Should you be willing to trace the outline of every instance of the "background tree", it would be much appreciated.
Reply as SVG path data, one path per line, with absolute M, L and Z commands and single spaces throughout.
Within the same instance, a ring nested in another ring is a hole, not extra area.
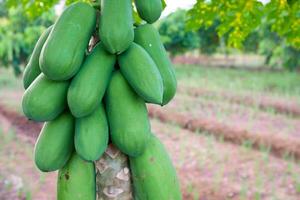
M 171 14 L 160 22 L 158 26 L 159 32 L 162 38 L 162 42 L 163 42 L 166 48 L 171 55 L 171 57 L 174 57 L 175 55 L 185 53 L 185 52 L 193 50 L 199 47 L 200 41 L 200 39 L 196 32 L 192 31 L 187 31 L 185 30 L 186 24 L 185 18 L 187 13 L 185 10 L 179 10 Z
M 18 7 L 6 9 L 4 2 L 0 2 L 0 27 L 1 25 L 0 34 L 0 64 L 5 67 L 12 66 L 16 74 L 21 74 L 21 66 L 25 64 L 34 47 L 34 45 L 45 28 L 49 26 L 53 23 L 55 16 L 54 11 L 50 10 L 44 13 L 39 17 L 31 20 L 22 14 L 22 7 Z
M 259 48 L 257 52 L 266 55 L 266 63 L 272 65 L 280 60 L 283 66 L 291 70 L 299 67 L 300 43 L 300 2 L 296 0 L 272 0 L 265 4 L 257 0 L 240 1 L 238 0 L 213 0 L 209 1 L 201 0 L 197 0 L 197 3 L 188 11 L 187 26 L 188 30 L 194 30 L 196 31 L 202 28 L 209 28 L 213 27 L 216 20 L 221 22 L 215 27 L 219 38 L 226 36 L 226 42 L 228 46 L 236 48 L 244 48 L 248 51 L 254 51 L 255 53 L 256 46 Z M 259 33 L 259 38 L 263 40 L 255 40 L 258 35 Z M 260 45 L 256 42 L 260 41 Z

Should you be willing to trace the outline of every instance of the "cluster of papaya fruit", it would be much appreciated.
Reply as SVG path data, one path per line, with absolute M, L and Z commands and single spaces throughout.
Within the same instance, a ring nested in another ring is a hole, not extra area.
M 133 5 L 131 0 L 101 0 L 99 11 L 87 3 L 75 3 L 66 8 L 57 21 L 42 34 L 36 45 L 28 64 L 25 68 L 23 82 L 26 90 L 22 100 L 23 113 L 31 120 L 45 122 L 35 146 L 35 164 L 41 171 L 48 172 L 58 170 L 57 200 L 89 200 L 96 199 L 95 162 L 102 156 L 110 141 L 118 148 L 129 157 L 130 166 L 134 189 L 134 199 L 147 200 L 179 200 L 181 196 L 175 170 L 162 144 L 151 132 L 146 103 L 165 105 L 172 99 L 176 91 L 176 80 L 173 68 L 161 41 L 159 34 L 152 24 L 160 17 L 162 10 L 162 0 L 135 0 L 135 6 L 140 17 L 146 22 L 142 25 L 134 26 L 133 17 Z M 100 39 L 90 47 L 95 35 Z

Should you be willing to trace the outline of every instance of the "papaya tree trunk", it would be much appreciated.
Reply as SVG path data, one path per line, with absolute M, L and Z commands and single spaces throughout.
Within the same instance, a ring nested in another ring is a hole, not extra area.
M 101 159 L 95 162 L 96 172 L 96 182 L 97 200 L 133 200 L 132 190 L 132 186 L 131 182 L 129 165 L 128 161 L 128 157 L 115 147 L 114 145 L 110 144 L 105 152 L 101 158 Z M 91 51 L 94 46 L 98 43 L 100 39 L 96 31 L 90 42 L 89 49 L 87 50 Z
M 96 178 L 97 196 L 97 200 L 129 200 L 133 199 L 131 182 L 129 166 L 128 161 L 128 157 L 111 144 L 110 144 L 103 156 L 95 163 L 96 169 Z
M 96 182 L 97 200 L 133 200 L 132 184 L 130 174 L 130 170 L 129 166 L 128 157 L 124 154 L 112 144 L 110 144 L 107 149 L 103 155 L 99 160 L 95 162 L 96 172 Z M 100 40 L 97 30 L 95 32 L 90 42 L 88 49 L 89 53 L 97 44 Z M 97 21 L 99 22 L 100 13 L 98 9 L 97 14 Z M 96 6 L 100 6 L 96 2 L 95 3 Z

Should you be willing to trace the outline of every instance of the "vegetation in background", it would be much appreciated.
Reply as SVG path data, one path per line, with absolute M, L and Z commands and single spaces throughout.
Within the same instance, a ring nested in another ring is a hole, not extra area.
M 186 52 L 200 47 L 199 46 L 200 41 L 198 36 L 196 32 L 190 31 L 186 31 L 185 28 L 186 24 L 184 18 L 185 20 L 186 11 L 184 10 L 179 10 L 171 14 L 160 22 L 159 27 L 159 32 L 161 36 L 163 42 L 166 48 L 170 53 L 172 57 L 173 57 L 178 54 L 182 54 Z
M 259 28 L 264 21 L 271 25 L 271 30 L 286 39 L 287 44 L 299 48 L 300 44 L 300 28 L 299 24 L 300 16 L 300 2 L 293 0 L 289 1 L 285 0 L 272 0 L 265 5 L 257 0 L 249 0 L 245 1 L 235 0 L 228 1 L 224 0 L 213 0 L 209 1 L 201 0 L 197 0 L 197 2 L 189 12 L 188 17 L 188 28 L 196 30 L 202 27 L 211 27 L 216 19 L 221 22 L 217 27 L 218 36 L 222 36 L 228 33 L 228 45 L 235 47 L 241 47 L 244 41 L 250 33 L 257 28 Z
M 188 11 L 182 10 L 178 10 L 160 21 L 158 25 L 162 39 L 168 51 L 173 55 L 181 54 L 193 50 L 199 50 L 199 53 L 204 54 L 211 54 L 216 53 L 227 54 L 231 52 L 237 52 L 232 46 L 228 45 L 232 39 L 229 32 L 221 36 L 218 32 L 221 22 L 216 18 L 209 27 L 202 26 L 196 30 L 186 29 L 189 25 L 190 22 L 185 19 L 187 19 Z M 293 70 L 300 66 L 300 49 L 298 49 L 287 42 L 286 38 L 282 37 L 276 32 L 272 31 L 272 26 L 267 20 L 263 20 L 259 28 L 257 28 L 247 35 L 243 40 L 240 50 L 245 53 L 253 53 L 262 55 L 266 57 L 266 64 L 272 67 L 280 67 L 282 66 L 290 70 Z
M 50 11 L 45 13 L 39 17 L 33 20 L 28 19 L 26 16 L 22 15 L 22 7 L 6 9 L 4 3 L 0 2 L 0 27 L 1 25 L 0 34 L 0 64 L 3 66 L 8 67 L 12 66 L 16 74 L 20 74 L 22 70 L 21 71 L 21 66 L 26 62 L 34 47 L 34 45 L 45 28 L 49 26 L 53 23 L 55 16 L 54 12 Z
M 158 24 L 160 33 L 165 46 L 172 56 L 196 49 L 205 54 L 222 53 L 226 54 L 233 50 L 232 47 L 241 49 L 244 52 L 257 53 L 266 56 L 266 64 L 273 67 L 282 66 L 290 70 L 296 69 L 300 64 L 300 28 L 299 24 L 300 20 L 300 2 L 295 0 L 272 0 L 268 3 L 264 4 L 257 0 L 242 1 L 234 0 L 229 1 L 219 0 L 206 1 L 204 0 L 197 0 L 197 3 L 189 11 L 179 10 L 165 18 Z M 2 62 L 5 66 L 13 66 L 16 73 L 20 72 L 19 64 L 26 61 L 38 36 L 50 23 L 54 19 L 53 8 L 60 0 L 43 1 L 45 0 L 8 0 L 4 2 L 0 0 L 0 25 L 5 28 L 0 30 L 0 55 Z M 68 0 L 64 2 L 67 5 L 76 1 L 84 1 L 96 4 L 97 0 Z M 141 19 L 134 15 L 136 24 L 141 23 Z M 10 9 L 6 10 L 5 6 Z
M 294 0 L 271 0 L 266 5 L 257 0 L 249 0 L 245 1 L 233 0 L 229 1 L 223 0 L 213 0 L 209 1 L 201 0 L 197 0 L 197 2 L 192 9 L 188 12 L 187 23 L 188 29 L 196 31 L 204 27 L 206 28 L 210 28 L 214 26 L 216 21 L 221 22 L 214 28 L 220 38 L 226 36 L 228 46 L 236 48 L 241 48 L 245 46 L 245 41 L 258 32 L 262 32 L 259 37 L 256 37 L 256 41 L 261 41 L 257 49 L 254 49 L 254 52 L 261 52 L 267 56 L 266 63 L 272 65 L 279 62 L 286 68 L 292 70 L 300 66 L 300 12 L 300 1 Z M 267 25 L 268 29 L 263 28 Z M 254 43 L 246 43 L 250 45 Z M 281 38 L 276 40 L 275 38 Z

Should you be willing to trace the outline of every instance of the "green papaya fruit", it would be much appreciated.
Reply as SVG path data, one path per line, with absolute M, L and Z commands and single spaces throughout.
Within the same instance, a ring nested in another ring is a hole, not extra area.
M 24 71 L 23 78 L 23 85 L 24 89 L 27 89 L 30 85 L 41 72 L 39 65 L 39 59 L 42 48 L 51 31 L 53 26 L 51 26 L 45 30 L 40 37 L 37 42 L 31 55 L 28 63 Z
M 103 104 L 101 103 L 95 111 L 91 115 L 81 118 L 76 118 L 75 133 L 75 148 L 77 153 L 85 160 L 90 161 L 94 161 L 98 160 L 105 151 L 108 145 L 109 132 L 108 131 L 108 124 Z
M 150 125 L 147 113 L 147 109 L 144 101 L 133 91 L 119 71 L 115 71 L 113 75 L 110 83 L 108 87 L 105 99 L 106 109 L 110 130 L 111 139 L 114 145 L 115 145 L 124 153 L 131 156 L 138 156 L 142 154 L 146 146 L 150 133 Z
M 76 74 L 80 67 L 84 58 L 87 47 L 90 39 L 95 27 L 96 21 L 96 13 L 93 7 L 86 3 L 78 2 L 80 3 L 75 3 L 68 7 L 62 14 L 55 23 L 53 29 L 50 34 L 43 47 L 39 61 L 41 70 L 47 77 L 53 80 L 68 80 Z
M 67 162 L 71 156 L 74 150 L 74 144 L 73 140 L 74 136 L 74 119 L 72 115 L 66 112 L 61 114 L 61 115 L 52 121 L 45 123 L 42 129 L 35 146 L 35 161 L 36 165 L 41 171 L 48 172 L 57 170 L 63 167 Z
M 134 40 L 133 21 L 131 0 L 101 0 L 101 9 L 100 24 L 99 33 L 101 40 L 106 48 L 106 50 L 113 54 L 118 54 L 126 50 Z
M 95 172 L 96 174 L 94 163 L 85 161 L 78 155 L 74 153 L 71 158 L 68 162 L 63 168 L 59 170 L 57 184 L 57 200 L 96 200 L 96 179 Z
M 71 113 L 77 118 L 86 116 L 92 113 L 100 103 L 107 87 L 116 61 L 116 56 L 108 53 L 104 49 L 104 48 L 101 42 L 92 50 L 91 54 L 87 56 L 80 70 L 72 80 L 68 92 L 68 103 Z
M 160 39 L 160 36 L 157 30 L 153 26 L 149 24 L 145 24 L 135 28 L 135 42 L 140 45 L 145 49 L 155 62 L 157 67 L 160 72 L 163 82 L 163 88 L 164 86 L 163 95 L 163 100 L 162 105 L 166 105 L 174 96 L 176 92 L 177 84 L 176 78 L 175 74 L 174 69 L 165 49 Z
M 142 19 L 151 24 L 158 20 L 161 15 L 163 9 L 162 0 L 134 0 L 139 15 Z
M 149 141 L 145 150 L 144 154 L 138 157 L 129 157 L 134 189 L 135 199 L 144 200 L 182 200 L 179 183 L 177 177 L 176 172 L 168 155 L 163 145 L 154 135 L 151 135 Z
M 24 114 L 31 120 L 40 121 L 50 121 L 54 119 L 60 115 L 64 110 L 67 106 L 67 93 L 69 85 L 69 81 L 59 81 L 59 82 L 48 79 L 44 74 L 40 74 L 32 84 L 27 89 L 24 94 L 22 100 L 22 106 Z
M 146 101 L 150 103 L 161 104 L 163 96 L 163 82 L 159 71 L 156 65 L 153 60 L 150 56 L 140 45 L 133 43 L 125 52 L 118 56 L 118 62 L 122 73 L 134 90 L 138 94 Z

